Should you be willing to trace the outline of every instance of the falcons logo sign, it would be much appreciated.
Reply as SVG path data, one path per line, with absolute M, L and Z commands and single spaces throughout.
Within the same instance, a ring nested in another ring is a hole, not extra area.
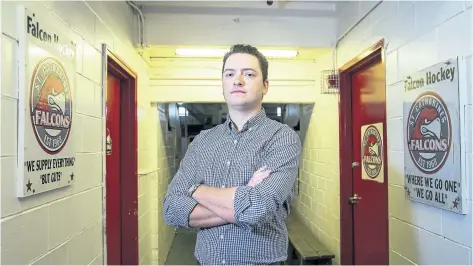
M 32 125 L 38 142 L 45 152 L 51 154 L 56 154 L 63 148 L 67 141 L 70 132 L 72 121 L 72 100 L 69 82 L 65 69 L 59 61 L 49 57 L 41 60 L 37 65 L 32 77 L 32 84 L 30 90 L 30 112 Z
M 382 163 L 382 153 L 383 149 L 382 138 L 377 128 L 373 126 L 369 126 L 366 130 L 363 136 L 362 147 L 363 152 L 362 161 L 364 169 L 369 178 L 376 178 L 379 174 L 381 169 Z
M 438 94 L 431 92 L 427 92 L 422 94 L 416 99 L 412 105 L 408 115 L 409 121 L 407 125 L 407 145 L 411 158 L 418 169 L 425 174 L 431 174 L 435 173 L 441 169 L 448 157 L 451 144 L 452 133 L 451 130 L 451 120 L 446 105 Z

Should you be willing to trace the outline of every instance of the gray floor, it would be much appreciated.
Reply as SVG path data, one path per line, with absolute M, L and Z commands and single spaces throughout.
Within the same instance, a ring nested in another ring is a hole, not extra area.
M 167 258 L 165 265 L 198 265 L 198 262 L 195 260 L 194 253 L 196 238 L 196 231 L 189 229 L 182 229 L 178 228 Z

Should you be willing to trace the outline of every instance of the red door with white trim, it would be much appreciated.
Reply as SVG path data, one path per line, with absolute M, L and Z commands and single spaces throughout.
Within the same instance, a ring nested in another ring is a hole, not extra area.
M 107 71 L 106 100 L 106 135 L 105 139 L 106 145 L 106 223 L 107 265 L 139 265 L 138 222 L 138 191 L 137 150 L 138 145 L 137 128 L 137 74 L 104 46 L 107 51 Z
M 107 79 L 106 108 L 106 210 L 107 254 L 107 261 L 108 265 L 120 265 L 122 256 L 121 251 L 121 245 L 122 241 L 121 230 L 122 226 L 121 219 L 121 188 L 120 163 L 120 130 L 121 126 L 120 121 L 120 80 L 112 75 L 108 74 Z
M 136 110 L 136 106 L 131 98 L 130 86 L 131 82 L 126 76 L 120 78 L 109 72 L 107 78 L 106 109 L 106 219 L 107 254 L 107 265 L 135 265 L 139 263 L 138 232 L 138 194 L 138 183 L 136 169 L 136 165 L 134 161 L 136 150 L 134 137 L 136 132 L 136 122 L 135 113 L 130 110 Z
M 389 218 L 388 207 L 387 149 L 386 115 L 385 70 L 380 57 L 365 65 L 351 74 L 352 98 L 352 113 L 353 155 L 353 195 L 349 200 L 353 205 L 353 237 L 354 265 L 385 265 L 389 263 L 388 225 Z

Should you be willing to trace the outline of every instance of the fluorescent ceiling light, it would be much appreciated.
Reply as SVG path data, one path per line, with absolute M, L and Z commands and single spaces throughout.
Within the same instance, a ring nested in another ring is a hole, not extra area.
M 223 49 L 178 49 L 180 48 L 176 49 L 176 55 L 181 56 L 192 56 L 201 57 L 199 56 L 205 57 L 220 56 L 224 56 L 224 54 L 229 50 Z
M 178 48 L 176 51 L 176 55 L 180 56 L 201 57 L 224 57 L 225 53 L 229 51 L 228 49 L 191 49 L 181 48 L 183 49 Z M 267 57 L 273 57 L 292 58 L 297 56 L 298 52 L 295 50 L 266 50 L 262 49 L 260 52 Z

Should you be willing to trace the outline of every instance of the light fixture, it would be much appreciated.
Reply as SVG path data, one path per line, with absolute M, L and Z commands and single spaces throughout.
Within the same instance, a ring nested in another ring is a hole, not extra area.
M 176 51 L 176 55 L 180 56 L 197 57 L 224 57 L 225 53 L 229 51 L 228 49 L 202 49 L 182 48 L 178 48 Z M 261 49 L 260 52 L 267 57 L 280 58 L 292 58 L 297 56 L 298 52 L 295 50 L 269 50 Z
M 178 111 L 179 116 L 188 116 L 188 112 L 186 108 L 184 107 L 180 107 L 179 106 Z

